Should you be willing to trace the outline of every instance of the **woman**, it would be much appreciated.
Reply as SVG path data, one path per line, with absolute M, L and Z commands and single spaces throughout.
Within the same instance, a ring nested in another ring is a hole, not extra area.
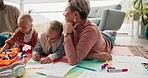
M 112 41 L 109 40 L 112 40 L 111 35 L 109 34 L 104 33 L 102 34 L 96 25 L 88 20 L 87 21 L 87 17 L 90 11 L 90 7 L 89 0 L 68 0 L 67 5 L 65 11 L 63 15 L 65 16 L 66 24 L 65 23 L 63 31 L 64 39 L 64 47 L 66 56 L 70 65 L 74 65 L 79 63 L 81 60 L 86 59 L 95 59 L 103 61 L 110 60 L 112 58 L 110 54 L 111 48 L 113 45 Z

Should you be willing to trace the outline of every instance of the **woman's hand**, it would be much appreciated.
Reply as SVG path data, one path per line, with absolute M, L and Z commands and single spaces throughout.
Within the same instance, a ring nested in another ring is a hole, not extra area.
M 33 60 L 38 61 L 40 60 L 40 54 L 37 53 L 33 55 L 32 58 Z
M 68 22 L 67 21 L 63 27 L 63 32 L 66 33 L 70 33 L 80 24 L 78 23 L 74 25 L 72 24 L 74 23 Z
M 44 64 L 51 63 L 52 62 L 50 58 L 48 57 L 44 58 L 46 59 L 41 60 L 41 62 L 39 63 Z
M 96 59 L 103 61 L 108 61 L 112 59 L 112 57 L 109 53 L 103 52 L 101 52 L 96 55 Z
M 112 57 L 109 53 L 105 52 L 94 53 L 90 52 L 92 53 L 89 53 L 85 59 L 94 59 L 102 61 L 107 61 L 112 59 Z

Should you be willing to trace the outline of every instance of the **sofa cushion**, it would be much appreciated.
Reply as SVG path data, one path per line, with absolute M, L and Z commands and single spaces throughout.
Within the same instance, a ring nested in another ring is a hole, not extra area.
M 121 10 L 121 5 L 119 4 L 115 4 L 113 5 L 103 6 L 91 7 L 91 10 L 88 16 L 88 18 L 98 18 L 96 17 L 101 18 L 102 11 L 107 8 L 114 9 Z

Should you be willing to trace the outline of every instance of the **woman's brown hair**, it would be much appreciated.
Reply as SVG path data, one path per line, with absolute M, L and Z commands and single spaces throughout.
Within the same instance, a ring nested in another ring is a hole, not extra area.
M 76 11 L 78 11 L 80 13 L 81 19 L 86 19 L 90 11 L 90 4 L 89 0 L 68 0 L 69 3 L 70 1 L 70 6 L 71 4 L 70 8 L 73 12 Z

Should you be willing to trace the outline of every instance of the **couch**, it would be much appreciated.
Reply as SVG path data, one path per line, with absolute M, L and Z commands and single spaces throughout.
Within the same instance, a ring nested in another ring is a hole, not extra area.
M 125 12 L 121 11 L 121 5 L 119 4 L 113 4 L 115 5 L 101 6 L 91 7 L 91 10 L 88 16 L 88 19 L 93 22 L 99 27 L 101 31 L 108 30 L 116 30 L 120 29 L 121 26 L 123 22 L 125 16 Z

